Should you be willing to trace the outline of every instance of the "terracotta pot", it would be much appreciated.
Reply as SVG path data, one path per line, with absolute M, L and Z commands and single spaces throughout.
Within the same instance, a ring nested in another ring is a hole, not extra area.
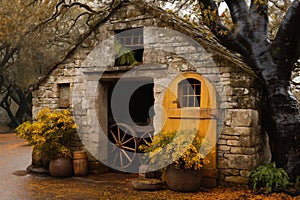
M 55 177 L 68 177 L 72 176 L 73 172 L 72 160 L 69 158 L 60 158 L 52 160 L 51 159 L 49 166 L 49 171 L 50 175 L 54 176 Z
M 194 192 L 198 191 L 201 185 L 202 176 L 202 172 L 201 170 L 187 169 L 177 169 L 173 166 L 175 165 L 171 165 L 167 168 L 166 175 L 166 182 L 167 186 L 170 190 L 182 192 Z

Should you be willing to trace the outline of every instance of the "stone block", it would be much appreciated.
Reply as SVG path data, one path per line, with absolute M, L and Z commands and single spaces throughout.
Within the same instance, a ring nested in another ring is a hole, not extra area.
M 40 100 L 40 104 L 51 104 L 57 106 L 58 100 L 58 98 L 41 98 Z
M 233 90 L 231 86 L 227 85 L 224 86 L 224 91 L 226 92 L 224 92 L 226 96 L 232 96 L 233 94 Z
M 226 145 L 227 143 L 227 141 L 223 139 L 219 139 L 218 141 L 218 145 Z
M 228 167 L 228 160 L 224 158 L 218 158 L 217 167 L 219 169 L 227 169 Z
M 218 148 L 219 151 L 229 151 L 230 149 L 230 147 L 226 145 L 219 145 Z
M 231 75 L 235 78 L 232 79 L 232 86 L 235 87 L 242 87 L 249 88 L 253 86 L 253 83 L 254 81 L 252 77 L 246 75 L 246 73 L 235 73 Z
M 86 98 L 82 100 L 82 108 L 90 110 L 95 109 L 95 105 L 96 107 L 95 103 L 95 99 L 93 98 Z
M 239 140 L 239 136 L 226 135 L 222 135 L 221 134 L 220 139 L 229 140 Z
M 231 127 L 225 126 L 222 131 L 222 137 L 234 136 L 241 137 L 239 136 L 243 136 L 258 135 L 260 132 L 260 126 L 246 127 Z
M 240 137 L 239 142 L 240 140 L 240 145 L 244 147 L 253 147 L 259 145 L 261 141 L 261 139 L 259 135 L 255 134 L 256 135 L 244 136 Z
M 224 171 L 223 169 L 223 174 L 226 176 L 239 176 L 240 174 L 240 170 L 234 169 L 225 169 Z
M 45 88 L 43 87 L 38 87 L 40 88 L 36 91 L 35 91 L 34 95 L 35 97 L 39 97 L 40 98 L 45 97 Z
M 37 106 L 38 108 L 39 104 L 39 99 L 37 98 L 33 98 L 32 101 L 32 106 Z
M 239 176 L 225 176 L 225 177 L 224 181 L 227 182 L 229 182 L 239 184 L 247 184 L 248 182 L 248 178 L 243 177 Z
M 228 160 L 228 167 L 234 169 L 241 169 L 252 170 L 256 164 L 257 160 L 256 162 L 257 157 L 255 155 L 251 155 L 233 154 L 225 154 L 224 157 L 226 157 Z
M 227 140 L 227 145 L 230 146 L 240 146 L 240 141 L 238 140 Z
M 226 111 L 226 114 L 225 125 L 233 127 L 245 127 L 258 126 L 259 120 L 259 115 L 257 111 L 252 109 L 230 109 Z
M 246 177 L 246 179 L 249 175 L 251 171 L 247 170 L 242 170 L 241 169 L 240 174 L 242 177 Z
M 230 152 L 230 153 L 235 154 L 251 155 L 257 153 L 257 148 L 253 147 L 254 148 L 240 147 L 231 147 Z
M 66 68 L 68 69 L 64 69 L 64 73 L 62 73 L 66 76 L 74 76 L 81 75 L 82 74 L 80 70 L 78 70 L 75 68 Z

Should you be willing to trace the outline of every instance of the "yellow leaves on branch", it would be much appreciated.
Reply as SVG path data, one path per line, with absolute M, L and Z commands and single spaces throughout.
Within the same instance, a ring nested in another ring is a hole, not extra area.
M 176 168 L 193 169 L 201 169 L 204 165 L 210 163 L 206 156 L 201 153 L 201 149 L 204 147 L 205 139 L 198 134 L 196 130 L 181 130 L 179 131 L 162 131 L 155 135 L 152 142 L 148 145 L 142 145 L 138 148 L 141 150 L 149 153 L 150 163 L 160 166 L 164 166 L 167 164 L 174 162 Z
M 256 5 L 266 5 L 268 2 L 268 0 L 255 0 L 254 3 Z
M 32 145 L 40 145 L 49 142 L 49 143 L 54 141 L 59 142 L 64 138 L 68 138 L 74 133 L 76 129 L 76 125 L 73 120 L 73 118 L 70 111 L 66 110 L 58 111 L 52 111 L 48 108 L 44 108 L 38 113 L 36 121 L 31 122 L 27 121 L 23 123 L 16 128 L 17 135 L 25 139 Z

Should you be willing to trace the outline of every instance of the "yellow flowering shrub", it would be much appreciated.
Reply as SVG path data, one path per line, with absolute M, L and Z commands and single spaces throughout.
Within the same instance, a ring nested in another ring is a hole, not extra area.
M 48 108 L 44 108 L 38 113 L 36 121 L 31 122 L 27 121 L 21 124 L 16 128 L 16 132 L 18 136 L 25 139 L 33 146 L 44 150 L 49 153 L 49 158 L 52 159 L 59 157 L 71 157 L 71 153 L 69 149 L 69 144 L 71 137 L 74 133 L 76 129 L 76 125 L 73 120 L 73 118 L 70 111 L 66 110 L 57 111 L 52 111 Z
M 173 163 L 177 169 L 181 168 L 188 169 L 201 169 L 204 165 L 210 163 L 206 156 L 201 153 L 201 148 L 204 148 L 205 139 L 198 134 L 196 130 L 181 130 L 179 131 L 162 131 L 157 134 L 153 137 L 153 141 L 148 145 L 142 145 L 138 148 L 141 150 L 148 153 L 149 160 L 151 164 L 157 165 L 164 166 L 168 163 Z

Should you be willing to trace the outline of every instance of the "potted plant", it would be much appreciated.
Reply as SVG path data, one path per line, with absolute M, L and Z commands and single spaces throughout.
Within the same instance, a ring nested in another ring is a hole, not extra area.
M 51 175 L 56 176 L 72 176 L 72 168 L 70 144 L 70 140 L 76 129 L 76 126 L 71 115 L 70 111 L 66 110 L 57 111 L 52 111 L 48 108 L 43 108 L 38 114 L 36 120 L 32 122 L 28 121 L 24 122 L 16 128 L 16 132 L 18 136 L 27 140 L 33 147 L 34 151 L 41 152 L 43 164 L 43 166 L 47 168 L 47 164 L 44 163 L 49 163 L 49 171 Z M 56 168 L 63 164 L 62 169 Z
M 140 149 L 148 153 L 147 157 L 151 165 L 166 166 L 166 182 L 169 189 L 176 191 L 188 192 L 197 191 L 200 187 L 201 180 L 202 174 L 201 170 L 205 164 L 209 163 L 208 159 L 201 152 L 205 145 L 205 139 L 198 134 L 196 130 L 182 130 L 178 131 L 162 131 L 155 135 L 151 144 L 145 145 L 140 146 Z
M 123 46 L 119 41 L 115 41 L 114 48 L 115 49 L 116 63 L 117 66 L 133 66 L 139 63 L 137 61 L 135 58 L 134 53 L 135 52 L 130 49 Z

